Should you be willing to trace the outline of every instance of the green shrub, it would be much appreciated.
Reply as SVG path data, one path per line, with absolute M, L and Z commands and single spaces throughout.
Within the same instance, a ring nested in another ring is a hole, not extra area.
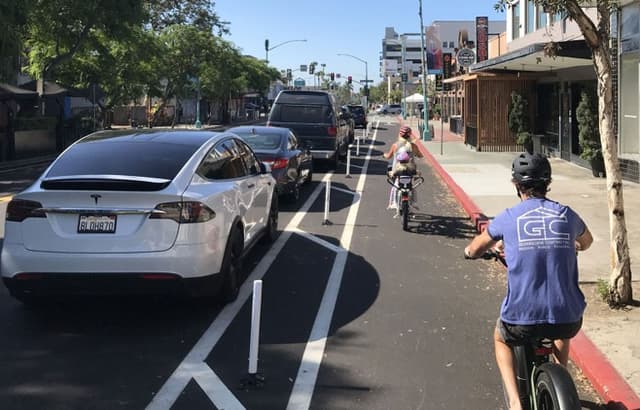
M 582 91 L 581 98 L 576 110 L 576 116 L 578 124 L 578 139 L 581 150 L 580 157 L 586 160 L 592 160 L 602 156 L 599 130 L 598 117 L 593 106 L 592 99 L 589 93 Z
M 529 131 L 529 117 L 528 102 L 526 98 L 514 90 L 511 94 L 511 103 L 509 107 L 508 118 L 508 125 L 510 130 L 515 134 L 517 143 L 523 145 L 531 139 L 531 134 Z

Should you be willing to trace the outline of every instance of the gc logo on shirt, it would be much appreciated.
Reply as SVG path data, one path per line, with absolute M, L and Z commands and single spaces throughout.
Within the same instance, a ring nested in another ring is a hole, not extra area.
M 539 207 L 525 213 L 517 218 L 518 235 L 518 239 L 520 246 L 530 246 L 536 243 L 563 247 L 570 246 L 570 229 L 566 213 L 566 209 L 563 213 L 542 207 Z

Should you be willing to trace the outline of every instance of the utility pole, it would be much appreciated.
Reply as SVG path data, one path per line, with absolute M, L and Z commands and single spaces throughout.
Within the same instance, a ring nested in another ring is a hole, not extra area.
M 421 32 L 421 58 L 422 74 L 423 96 L 423 122 L 424 126 L 422 139 L 426 141 L 431 140 L 429 125 L 428 120 L 429 115 L 428 111 L 427 86 L 427 70 L 425 58 L 425 39 L 423 19 L 422 6 L 422 0 L 419 0 L 420 34 Z

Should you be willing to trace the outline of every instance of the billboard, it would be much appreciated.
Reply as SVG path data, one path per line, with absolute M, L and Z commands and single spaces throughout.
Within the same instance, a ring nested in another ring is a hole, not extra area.
M 386 76 L 396 74 L 398 71 L 398 61 L 394 59 L 387 59 L 383 60 L 383 75 Z
M 476 17 L 476 54 L 477 62 L 488 60 L 488 48 L 489 26 L 489 22 L 488 17 Z
M 442 74 L 443 66 L 443 52 L 440 39 L 438 25 L 427 26 L 425 37 L 426 37 L 426 46 L 427 70 L 428 74 Z

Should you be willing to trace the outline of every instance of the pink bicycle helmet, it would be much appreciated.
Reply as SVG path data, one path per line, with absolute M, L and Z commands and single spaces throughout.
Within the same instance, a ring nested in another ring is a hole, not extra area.
M 410 138 L 411 136 L 412 131 L 410 127 L 406 126 L 402 126 L 400 129 L 399 134 L 400 137 L 406 138 Z

